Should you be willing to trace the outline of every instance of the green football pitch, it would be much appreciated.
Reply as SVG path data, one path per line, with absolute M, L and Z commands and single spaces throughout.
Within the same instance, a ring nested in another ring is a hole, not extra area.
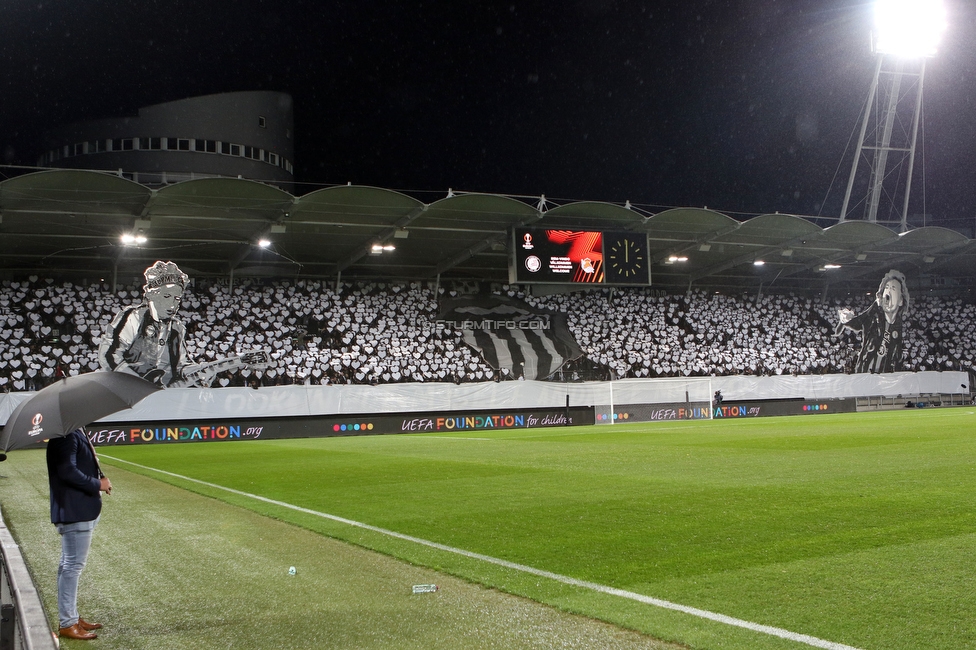
M 195 492 L 269 518 L 470 581 L 692 648 L 820 648 L 903 649 L 976 647 L 976 595 L 972 557 L 976 555 L 976 410 L 966 407 L 869 413 L 483 432 L 109 447 L 99 449 L 104 464 Z M 301 550 L 289 554 L 301 568 Z M 284 552 L 269 539 L 274 553 Z

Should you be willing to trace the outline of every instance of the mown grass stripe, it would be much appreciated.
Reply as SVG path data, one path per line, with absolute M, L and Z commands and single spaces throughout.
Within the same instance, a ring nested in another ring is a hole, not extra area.
M 772 626 L 765 625 L 620 589 L 551 572 L 423 539 L 368 524 L 265 497 L 133 462 L 102 453 L 101 457 L 143 469 L 284 508 L 366 530 L 409 542 L 552 580 L 565 584 L 627 599 L 660 608 L 676 611 L 697 617 L 793 641 L 825 650 L 860 650 L 855 647 L 830 641 Z

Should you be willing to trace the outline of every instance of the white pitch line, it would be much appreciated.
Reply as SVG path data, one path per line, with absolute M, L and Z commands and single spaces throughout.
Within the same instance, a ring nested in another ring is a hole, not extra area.
M 637 593 L 582 580 L 493 557 L 419 538 L 360 522 L 276 500 L 125 460 L 102 453 L 100 457 L 109 459 L 176 478 L 292 510 L 326 519 L 428 547 L 556 581 L 561 583 L 615 596 L 725 624 L 793 641 L 825 650 L 860 650 L 855 647 L 833 642 L 775 627 L 756 623 L 693 607 L 683 605 Z

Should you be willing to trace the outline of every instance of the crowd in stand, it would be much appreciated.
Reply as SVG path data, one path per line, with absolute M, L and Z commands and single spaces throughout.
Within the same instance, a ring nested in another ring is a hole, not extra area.
M 186 290 L 179 317 L 186 323 L 188 354 L 197 362 L 213 361 L 255 349 L 268 349 L 271 363 L 260 369 L 245 368 L 220 374 L 214 386 L 451 381 L 462 382 L 518 379 L 514 374 L 494 369 L 463 341 L 460 331 L 432 326 L 438 311 L 438 297 L 455 293 L 449 288 L 434 289 L 426 283 L 341 285 L 310 281 L 242 282 L 230 288 L 226 281 L 196 281 Z M 859 335 L 847 330 L 836 336 L 839 307 L 862 312 L 874 298 L 873 294 L 826 302 L 796 295 L 728 295 L 696 290 L 667 297 L 648 289 L 609 289 L 542 296 L 525 295 L 513 287 L 500 287 L 501 292 L 537 307 L 564 312 L 584 356 L 571 363 L 560 376 L 567 379 L 829 373 L 850 372 L 860 344 Z M 106 284 L 77 285 L 32 277 L 0 284 L 0 391 L 35 390 L 60 377 L 96 370 L 98 344 L 113 316 L 123 307 L 142 301 L 142 287 L 130 286 L 114 291 Z M 934 296 L 916 296 L 905 318 L 904 370 L 972 370 L 976 361 L 976 305 L 957 299 Z

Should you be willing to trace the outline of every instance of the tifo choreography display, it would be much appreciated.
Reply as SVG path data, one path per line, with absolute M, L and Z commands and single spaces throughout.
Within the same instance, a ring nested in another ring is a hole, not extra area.
M 271 361 L 264 350 L 250 351 L 205 363 L 192 363 L 187 352 L 185 340 L 186 328 L 178 313 L 189 278 L 175 263 L 158 261 L 145 271 L 144 297 L 141 303 L 126 307 L 117 313 L 101 340 L 98 353 L 100 366 L 105 370 L 129 372 L 166 387 L 209 386 L 217 373 L 253 365 L 267 366 Z
M 173 376 L 194 366 L 206 368 L 196 385 L 255 387 L 288 384 L 374 384 L 435 381 L 461 383 L 496 380 L 539 379 L 583 380 L 617 378 L 844 373 L 872 368 L 862 364 L 864 345 L 881 350 L 872 340 L 871 328 L 885 334 L 880 320 L 866 330 L 852 314 L 869 314 L 878 305 L 876 296 L 845 296 L 825 301 L 797 295 L 726 295 L 697 290 L 670 296 L 644 287 L 603 289 L 546 296 L 525 295 L 512 285 L 485 287 L 476 295 L 462 294 L 462 285 L 372 283 L 335 285 L 313 281 L 239 282 L 231 289 L 224 280 L 180 280 L 174 271 L 171 284 L 182 288 L 175 317 L 183 323 L 184 344 L 174 350 L 157 342 L 138 354 L 156 357 L 144 365 L 172 387 L 187 381 Z M 8 344 L 0 355 L 0 390 L 33 391 L 61 377 L 98 370 L 100 349 L 111 368 L 128 365 L 123 352 L 126 322 L 137 332 L 136 318 L 151 321 L 154 291 L 133 285 L 113 292 L 106 284 L 77 285 L 35 278 L 0 283 L 0 332 Z M 905 300 L 885 346 L 886 365 L 900 356 L 900 370 L 970 370 L 976 360 L 976 305 L 929 294 L 914 298 L 909 311 Z M 257 363 L 234 369 L 206 365 L 237 357 Z M 180 326 L 170 323 L 166 342 L 180 335 Z M 118 344 L 112 339 L 112 323 L 123 325 Z M 149 322 L 157 335 L 166 333 L 164 325 Z M 243 357 L 254 351 L 265 353 L 260 360 Z M 849 310 L 850 319 L 841 323 L 841 310 Z

